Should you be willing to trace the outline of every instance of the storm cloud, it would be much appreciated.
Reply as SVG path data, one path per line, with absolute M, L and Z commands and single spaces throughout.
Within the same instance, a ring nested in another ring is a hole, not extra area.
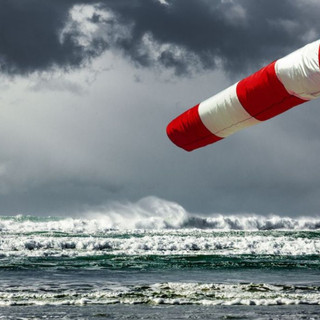
M 31 0 L 27 2 L 16 0 L 0 0 L 0 51 L 1 71 L 10 74 L 24 74 L 36 71 L 42 71 L 58 67 L 68 69 L 82 66 L 101 54 L 106 50 L 117 50 L 129 58 L 136 66 L 169 68 L 179 75 L 196 70 L 222 67 L 231 75 L 252 71 L 258 67 L 316 38 L 320 27 L 318 16 L 319 4 L 315 1 L 244 0 L 240 1 L 226 0 L 217 1 L 201 0 L 170 0 L 166 1 L 148 0 L 97 1 L 81 0 Z

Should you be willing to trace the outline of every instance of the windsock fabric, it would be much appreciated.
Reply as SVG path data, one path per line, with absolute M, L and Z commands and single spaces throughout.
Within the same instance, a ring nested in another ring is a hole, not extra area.
M 172 121 L 167 127 L 167 133 L 172 142 L 188 152 L 218 141 L 244 128 L 269 119 L 282 113 L 295 106 L 320 96 L 320 84 L 319 51 L 320 39 L 266 66 L 253 74 L 188 110 Z

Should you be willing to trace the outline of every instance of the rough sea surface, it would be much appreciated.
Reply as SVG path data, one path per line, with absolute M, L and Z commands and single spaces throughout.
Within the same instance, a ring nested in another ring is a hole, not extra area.
M 277 216 L 237 215 L 230 216 L 214 215 L 204 217 L 189 214 L 179 205 L 154 198 L 146 198 L 135 204 L 115 205 L 97 212 L 91 212 L 80 218 L 17 216 L 0 218 L 0 319 L 320 319 L 320 217 L 289 218 Z

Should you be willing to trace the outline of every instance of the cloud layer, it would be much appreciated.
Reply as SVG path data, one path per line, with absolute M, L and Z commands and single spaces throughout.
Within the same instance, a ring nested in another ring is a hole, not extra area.
M 320 114 L 317 100 L 257 126 L 245 130 L 214 145 L 188 154 L 175 147 L 167 138 L 165 131 L 167 123 L 180 113 L 228 86 L 236 79 L 314 39 L 320 34 L 317 14 L 320 6 L 317 1 L 287 0 L 252 1 L 166 0 L 123 0 L 119 1 L 59 0 L 0 0 L 0 63 L 1 73 L 0 93 L 0 213 L 67 214 L 104 206 L 108 201 L 121 200 L 133 201 L 152 195 L 178 202 L 191 212 L 246 212 L 286 214 L 316 214 L 320 205 L 320 173 L 318 166 L 320 151 L 318 118 Z

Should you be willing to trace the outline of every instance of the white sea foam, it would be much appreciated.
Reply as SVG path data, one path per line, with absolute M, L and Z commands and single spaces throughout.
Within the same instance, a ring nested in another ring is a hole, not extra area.
M 266 255 L 320 255 L 320 238 L 297 237 L 290 234 L 288 235 L 270 236 L 257 233 L 244 233 L 236 234 L 225 233 L 217 234 L 205 231 L 194 231 L 176 230 L 172 232 L 168 231 L 162 234 L 150 231 L 137 233 L 122 233 L 117 231 L 113 231 L 102 236 L 83 236 L 23 235 L 7 235 L 1 238 L 0 243 L 0 253 L 3 257 L 16 256 L 80 256 L 110 254 L 139 255 L 210 255 L 238 255 L 243 254 Z
M 19 305 L 67 305 L 114 304 L 118 303 L 125 304 L 150 304 L 155 305 L 164 304 L 171 305 L 175 304 L 218 305 L 290 305 L 307 304 L 320 305 L 320 293 L 318 287 L 301 287 L 266 284 L 230 284 L 208 283 L 186 283 L 170 282 L 168 283 L 158 283 L 147 285 L 135 285 L 119 286 L 110 284 L 106 287 L 102 288 L 96 288 L 92 287 L 76 291 L 72 288 L 64 287 L 49 288 L 41 287 L 40 289 L 27 287 L 5 288 L 0 289 L 0 306 Z

